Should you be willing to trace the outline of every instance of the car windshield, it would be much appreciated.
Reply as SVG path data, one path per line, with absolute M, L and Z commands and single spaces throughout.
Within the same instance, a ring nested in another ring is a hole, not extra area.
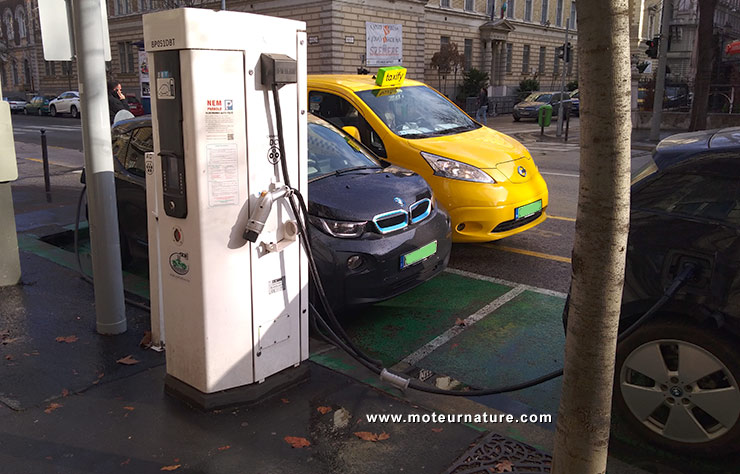
M 350 136 L 341 132 L 328 123 L 310 115 L 308 122 L 308 177 L 309 181 L 332 175 L 357 169 L 382 168 L 375 158 Z
M 528 96 L 525 100 L 525 102 L 549 102 L 552 96 L 552 94 L 533 93 Z
M 401 137 L 411 139 L 455 134 L 480 128 L 469 117 L 439 93 L 425 86 L 411 86 L 392 89 L 377 89 L 362 91 L 356 93 L 375 113 L 393 133 Z

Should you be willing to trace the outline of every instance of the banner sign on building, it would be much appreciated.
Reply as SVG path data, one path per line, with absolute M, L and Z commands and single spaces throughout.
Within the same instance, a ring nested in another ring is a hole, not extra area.
M 147 54 L 145 50 L 138 50 L 139 68 L 139 74 L 140 90 L 141 98 L 150 98 L 150 84 Z
M 402 64 L 402 24 L 390 24 L 366 22 L 366 66 L 393 66 Z

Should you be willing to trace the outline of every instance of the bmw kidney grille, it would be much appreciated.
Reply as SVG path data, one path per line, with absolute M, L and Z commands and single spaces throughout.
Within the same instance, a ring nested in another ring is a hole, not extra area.
M 421 221 L 430 215 L 432 207 L 430 199 L 425 198 L 416 202 L 409 206 L 408 211 L 400 209 L 379 214 L 372 219 L 380 233 L 384 234 L 405 228 L 410 224 L 414 224 Z

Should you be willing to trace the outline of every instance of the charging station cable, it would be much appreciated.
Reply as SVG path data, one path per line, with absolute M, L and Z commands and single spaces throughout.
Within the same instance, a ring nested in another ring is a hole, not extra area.
M 381 361 L 371 358 L 356 346 L 341 325 L 334 314 L 323 287 L 308 239 L 308 231 L 305 222 L 308 218 L 308 211 L 303 197 L 299 191 L 291 186 L 286 162 L 282 126 L 282 118 L 277 83 L 271 83 L 275 107 L 278 135 L 278 140 L 281 157 L 281 169 L 286 186 L 293 191 L 286 196 L 298 223 L 302 242 L 306 251 L 311 275 L 320 300 L 326 311 L 329 321 L 328 323 L 318 310 L 310 303 L 310 313 L 317 328 L 325 333 L 324 337 L 342 349 L 364 366 L 379 375 L 382 380 L 402 390 L 409 388 L 429 393 L 446 395 L 472 397 L 498 394 L 516 391 L 538 385 L 563 375 L 562 368 L 536 378 L 516 384 L 493 388 L 476 389 L 465 391 L 455 391 L 436 388 L 418 380 L 393 373 L 383 366 Z M 655 315 L 696 272 L 696 265 L 690 263 L 685 265 L 658 301 L 643 315 L 617 337 L 618 342 L 630 335 L 641 325 Z M 298 199 L 298 206 L 293 200 Z

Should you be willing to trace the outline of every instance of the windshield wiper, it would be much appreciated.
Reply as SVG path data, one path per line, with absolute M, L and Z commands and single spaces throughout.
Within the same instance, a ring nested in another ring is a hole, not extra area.
M 335 171 L 335 175 L 337 176 L 351 172 L 360 170 L 369 169 L 383 169 L 379 166 L 375 165 L 371 166 L 366 165 L 364 166 L 359 166 L 348 168 L 343 169 Z

